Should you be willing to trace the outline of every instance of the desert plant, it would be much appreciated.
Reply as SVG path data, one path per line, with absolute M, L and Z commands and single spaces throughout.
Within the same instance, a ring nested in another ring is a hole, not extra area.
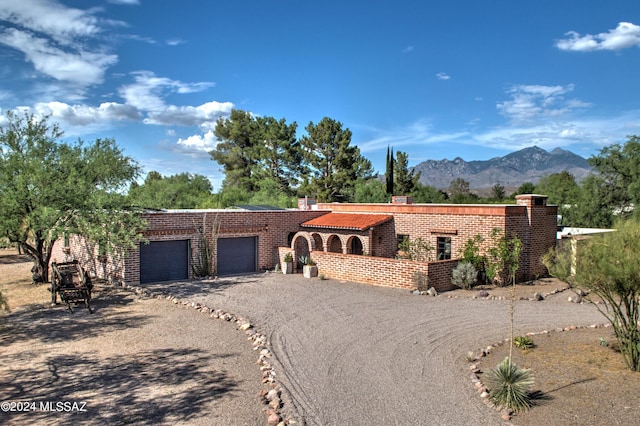
M 413 240 L 408 239 L 404 239 L 398 246 L 398 250 L 403 253 L 402 258 L 415 261 L 422 262 L 428 262 L 431 258 L 431 252 L 433 248 L 427 241 L 420 237 Z
M 309 260 L 309 256 L 301 255 L 303 256 L 299 256 L 297 260 L 298 267 L 299 269 L 306 265 Z
M 619 349 L 628 367 L 633 371 L 640 371 L 640 275 L 640 264 L 637 259 L 640 255 L 640 221 L 633 218 L 616 224 L 616 231 L 582 241 L 577 245 L 565 245 L 549 253 L 543 260 L 551 275 L 569 282 L 574 286 L 588 290 L 583 299 L 593 304 L 598 310 L 612 325 L 618 344 Z
M 485 256 L 480 255 L 480 244 L 483 244 L 484 238 L 480 235 L 476 235 L 473 237 L 468 239 L 465 243 L 463 247 L 461 248 L 459 253 L 463 262 L 467 262 L 472 264 L 478 272 L 484 272 L 485 266 L 486 261 Z
M 289 263 L 293 261 L 293 258 L 291 253 L 289 252 L 287 252 L 284 257 L 283 260 L 285 263 Z
M 216 215 L 212 222 L 212 236 L 210 241 L 200 226 L 198 229 L 198 251 L 196 257 L 191 256 L 191 267 L 194 277 L 205 277 L 215 275 L 215 270 L 212 265 L 213 261 L 214 244 L 213 241 L 215 241 L 219 232 L 220 225 L 218 217 Z
M 474 265 L 468 262 L 460 262 L 452 272 L 452 283 L 458 287 L 469 290 L 473 287 L 477 280 L 478 273 Z
M 514 345 L 518 348 L 523 350 L 527 350 L 532 348 L 535 346 L 532 338 L 528 336 L 516 336 L 514 339 Z
M 496 405 L 511 409 L 515 411 L 525 411 L 532 406 L 532 398 L 529 390 L 533 383 L 533 377 L 529 370 L 520 368 L 511 362 L 507 356 L 501 363 L 497 365 L 496 369 L 490 370 L 486 381 L 489 386 L 490 392 L 489 398 Z

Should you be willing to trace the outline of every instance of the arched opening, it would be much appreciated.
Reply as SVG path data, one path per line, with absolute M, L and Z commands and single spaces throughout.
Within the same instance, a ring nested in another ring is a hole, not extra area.
M 357 237 L 352 237 L 350 241 L 349 247 L 350 249 L 350 254 L 361 255 L 363 254 L 363 246 L 361 240 Z
M 314 246 L 314 250 L 324 251 L 323 243 L 322 238 L 319 233 L 314 233 L 310 236 L 313 238 Z
M 287 247 L 292 247 L 292 245 L 293 239 L 296 234 L 296 232 L 289 232 L 287 239 Z
M 294 267 L 300 267 L 298 264 L 303 256 L 306 257 L 310 255 L 310 249 L 309 244 L 307 240 L 304 235 L 297 235 L 294 239 L 293 243 L 294 253 L 295 258 L 294 259 Z
M 327 242 L 327 250 L 328 252 L 339 253 L 343 253 L 342 242 L 338 236 L 334 234 L 335 235 L 330 235 Z

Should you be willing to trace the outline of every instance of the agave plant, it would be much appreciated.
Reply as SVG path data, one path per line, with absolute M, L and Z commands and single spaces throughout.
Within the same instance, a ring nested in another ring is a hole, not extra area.
M 487 382 L 490 388 L 490 399 L 496 405 L 511 409 L 515 411 L 525 411 L 532 406 L 532 399 L 529 390 L 533 383 L 533 378 L 529 370 L 520 368 L 516 365 L 510 362 L 508 356 L 493 370 L 488 373 Z
M 532 338 L 528 336 L 518 336 L 514 338 L 514 345 L 520 349 L 525 350 L 532 349 L 535 345 Z

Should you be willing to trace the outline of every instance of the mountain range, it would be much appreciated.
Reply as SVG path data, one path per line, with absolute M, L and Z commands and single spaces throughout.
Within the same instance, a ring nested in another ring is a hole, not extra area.
M 459 157 L 449 160 L 427 160 L 416 165 L 413 170 L 420 173 L 420 183 L 442 189 L 448 189 L 452 180 L 459 178 L 468 181 L 471 189 L 492 188 L 496 183 L 508 188 L 516 188 L 526 182 L 536 183 L 544 176 L 568 170 L 579 182 L 593 171 L 586 159 L 570 151 L 556 148 L 549 152 L 536 146 L 532 146 L 503 156 L 481 161 L 466 161 Z

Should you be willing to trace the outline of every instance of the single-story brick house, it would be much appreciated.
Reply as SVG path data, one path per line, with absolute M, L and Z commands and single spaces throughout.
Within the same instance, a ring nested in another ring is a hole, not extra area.
M 546 195 L 518 195 L 516 205 L 412 204 L 410 197 L 395 197 L 391 204 L 347 204 L 327 203 L 311 204 L 303 202 L 298 210 L 271 209 L 267 210 L 172 210 L 143 213 L 148 226 L 144 233 L 148 242 L 124 253 L 122 257 L 98 256 L 98 247 L 77 236 L 55 244 L 52 261 L 79 260 L 92 275 L 128 283 L 139 283 L 185 279 L 192 277 L 191 264 L 196 261 L 202 235 L 213 242 L 213 266 L 220 275 L 247 273 L 274 269 L 288 251 L 296 257 L 309 256 L 316 262 L 320 274 L 330 278 L 410 289 L 433 286 L 440 291 L 451 289 L 451 272 L 458 262 L 455 258 L 468 239 L 480 234 L 489 241 L 493 228 L 500 228 L 505 234 L 519 237 L 523 243 L 518 279 L 525 280 L 547 273 L 539 258 L 555 244 L 557 207 L 546 205 Z M 419 262 L 396 258 L 399 240 L 421 238 L 434 248 L 433 261 Z

